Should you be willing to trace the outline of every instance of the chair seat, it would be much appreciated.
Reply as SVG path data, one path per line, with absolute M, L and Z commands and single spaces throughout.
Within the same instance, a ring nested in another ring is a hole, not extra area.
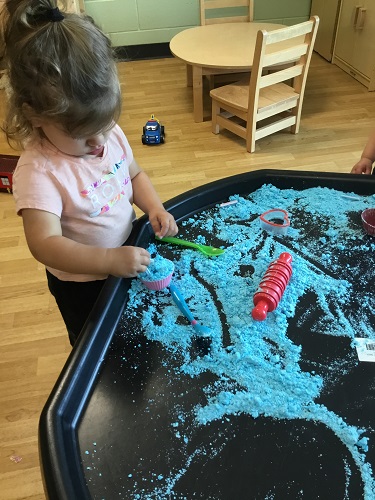
M 248 81 L 241 81 L 233 84 L 220 87 L 211 91 L 210 95 L 216 99 L 220 104 L 230 104 L 231 107 L 243 112 L 248 111 L 249 87 Z M 279 83 L 260 90 L 259 95 L 258 113 L 261 114 L 275 107 L 281 100 L 285 103 L 287 100 L 293 106 L 300 96 L 293 88 L 283 83 Z

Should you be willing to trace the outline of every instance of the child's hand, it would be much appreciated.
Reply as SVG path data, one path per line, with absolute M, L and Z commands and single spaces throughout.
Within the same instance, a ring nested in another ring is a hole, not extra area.
M 108 257 L 109 274 L 118 277 L 122 277 L 126 278 L 135 277 L 139 274 L 146 271 L 147 266 L 150 264 L 150 255 L 148 251 L 140 247 L 128 246 L 124 246 L 122 247 L 108 249 L 107 253 Z
M 170 213 L 163 209 L 160 209 L 149 213 L 149 220 L 156 236 L 162 238 L 165 236 L 175 236 L 178 232 L 178 228 L 173 216 Z
M 351 171 L 351 173 L 356 174 L 371 174 L 372 167 L 373 161 L 367 158 L 361 158 L 361 160 L 355 164 Z

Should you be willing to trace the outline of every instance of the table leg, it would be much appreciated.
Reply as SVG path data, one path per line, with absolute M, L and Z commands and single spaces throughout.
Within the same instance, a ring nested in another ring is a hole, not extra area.
M 194 118 L 195 122 L 203 122 L 203 79 L 202 68 L 198 66 L 192 66 L 193 80 L 193 100 Z
M 189 64 L 187 64 L 186 67 L 186 71 L 187 87 L 192 87 L 193 85 L 193 77 L 192 66 Z

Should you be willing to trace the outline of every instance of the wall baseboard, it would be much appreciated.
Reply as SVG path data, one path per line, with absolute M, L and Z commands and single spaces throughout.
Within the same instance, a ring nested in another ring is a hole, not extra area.
M 169 47 L 169 43 L 155 43 L 153 44 L 149 44 L 135 45 L 115 47 L 115 52 L 116 56 L 119 61 L 129 61 L 136 60 L 155 59 L 169 57 L 173 57 L 170 51 Z

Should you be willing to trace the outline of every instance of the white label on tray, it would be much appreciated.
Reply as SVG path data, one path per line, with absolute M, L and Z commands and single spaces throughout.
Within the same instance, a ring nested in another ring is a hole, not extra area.
M 355 342 L 359 361 L 371 362 L 375 362 L 375 340 L 373 340 L 366 338 L 355 338 Z

